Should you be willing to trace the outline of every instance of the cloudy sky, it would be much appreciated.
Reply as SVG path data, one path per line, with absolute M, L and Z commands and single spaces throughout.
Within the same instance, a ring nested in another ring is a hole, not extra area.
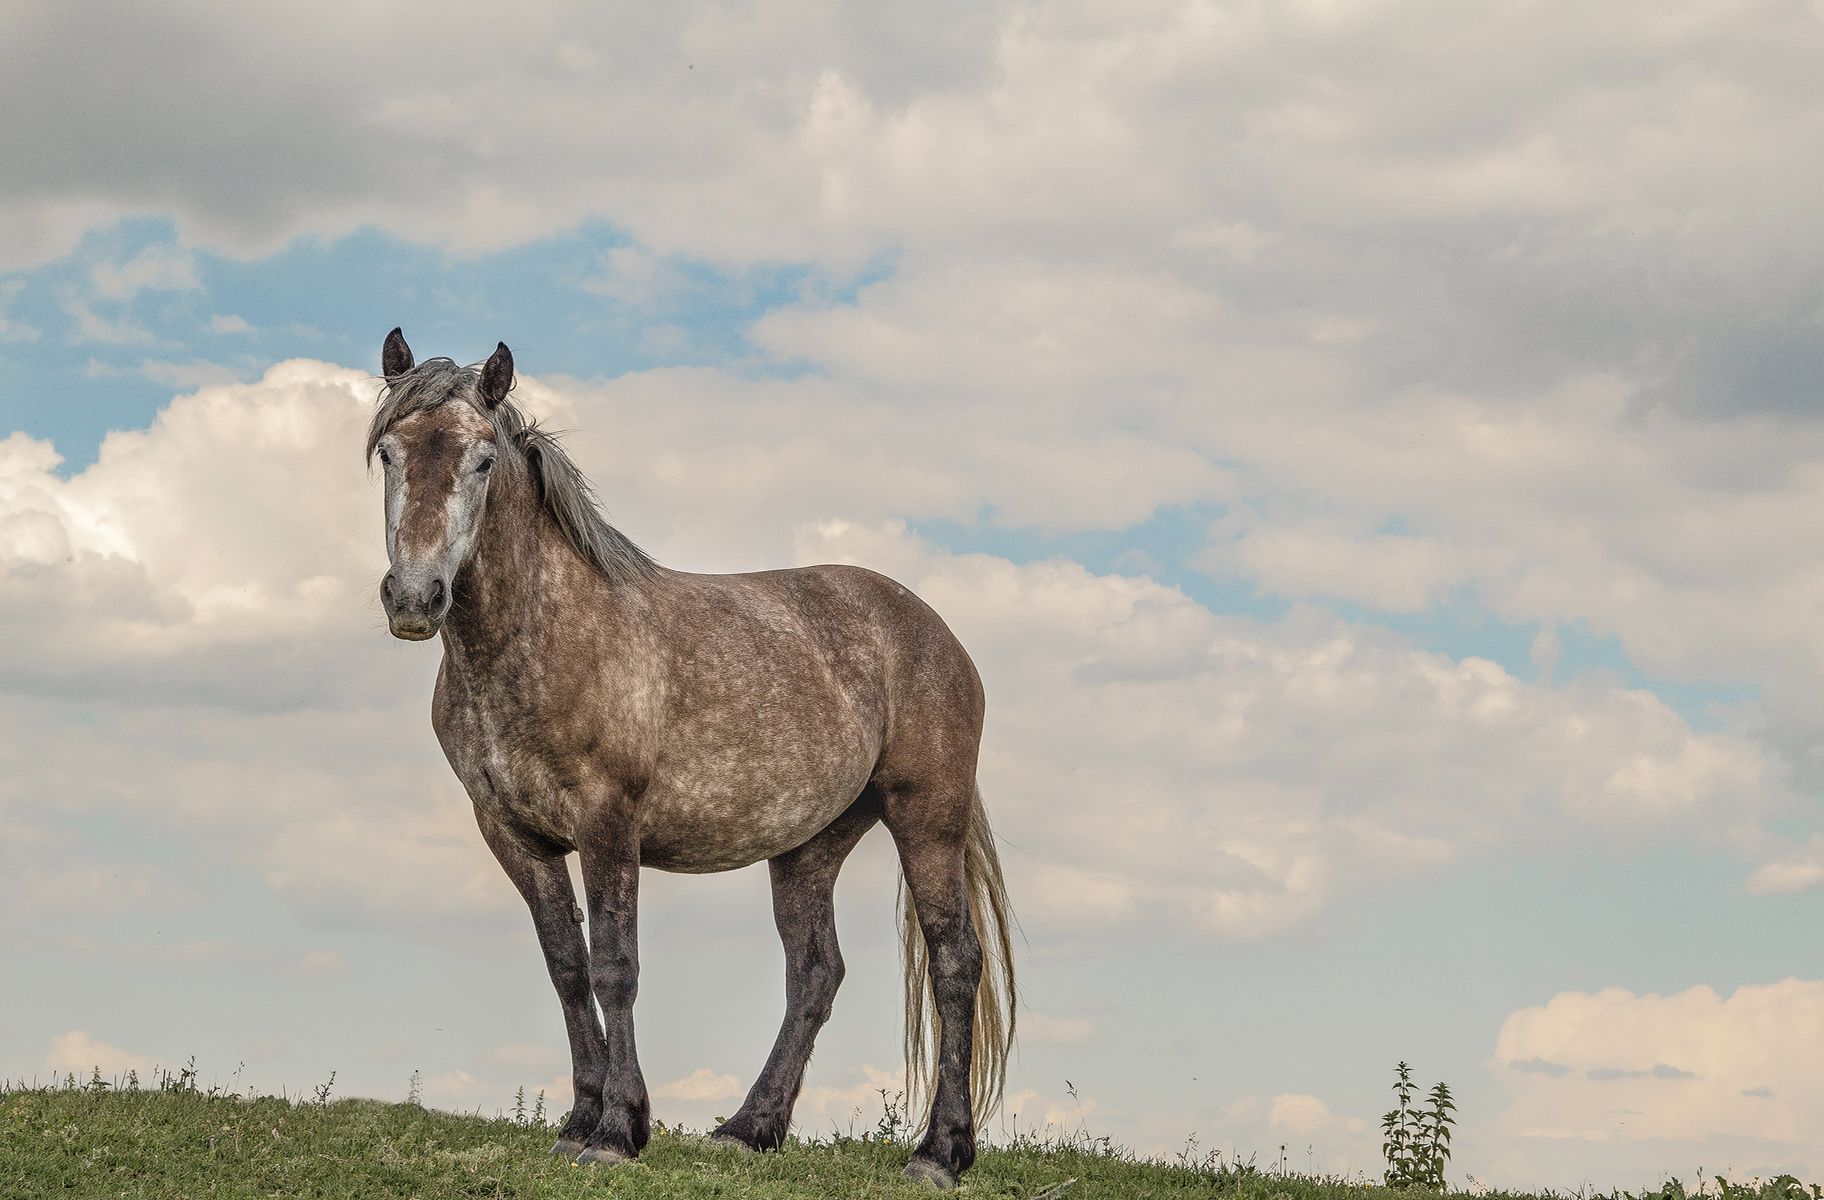
M 1145 1152 L 1199 1144 L 1317 1169 L 1372 1170 L 1394 1061 L 1457 1089 L 1463 1119 L 1454 1174 L 1511 1186 L 1652 1185 L 1670 1173 L 1824 1172 L 1824 236 L 1824 7 L 1815 0 L 1188 3 L 522 6 L 511 17 L 426 4 L 330 13 L 316 0 L 231 24 L 197 6 L 1 5 L 0 374 L 0 1076 L 197 1061 L 206 1078 L 400 1098 L 418 1070 L 431 1103 L 494 1110 L 521 1084 L 569 1102 L 561 1023 L 522 906 L 483 848 L 426 720 L 437 649 L 388 639 L 374 593 L 384 562 L 379 495 L 359 453 L 383 333 L 400 323 L 421 355 L 516 350 L 525 406 L 562 429 L 620 525 L 674 567 L 715 571 L 847 560 L 895 574 L 941 610 L 978 659 L 991 703 L 982 774 L 1024 925 L 1027 1005 L 1008 1121 L 1111 1135 Z M 647 877 L 639 1021 L 658 1116 L 700 1126 L 731 1110 L 763 1060 L 782 1001 L 763 870 L 710 878 Z M 898 1068 L 890 847 L 877 832 L 852 861 L 839 900 L 851 971 L 798 1111 L 803 1132 L 871 1121 Z

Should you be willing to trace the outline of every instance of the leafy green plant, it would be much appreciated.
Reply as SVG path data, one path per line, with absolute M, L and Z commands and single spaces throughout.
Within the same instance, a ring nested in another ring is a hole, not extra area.
M 1643 1193 L 1641 1200 L 1754 1200 L 1824 1200 L 1824 1185 L 1814 1184 L 1807 1185 L 1791 1174 L 1782 1174 L 1769 1179 L 1758 1179 L 1750 1183 L 1733 1183 L 1720 1174 L 1712 1176 L 1716 1188 L 1709 1188 L 1701 1167 L 1697 1173 L 1697 1187 L 1689 1188 L 1676 1177 L 1667 1180 L 1656 1194 Z
M 1410 1066 L 1402 1060 L 1396 1067 L 1396 1081 L 1393 1088 L 1398 1104 L 1383 1117 L 1383 1153 L 1388 1166 L 1383 1176 L 1387 1185 L 1394 1188 L 1421 1188 L 1441 1190 L 1445 1187 L 1444 1168 L 1450 1157 L 1455 1105 L 1447 1085 L 1440 1081 L 1426 1096 L 1424 1104 L 1415 1103 L 1416 1085 L 1412 1082 Z

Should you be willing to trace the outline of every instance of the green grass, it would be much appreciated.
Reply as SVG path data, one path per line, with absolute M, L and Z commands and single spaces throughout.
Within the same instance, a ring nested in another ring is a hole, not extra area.
M 777 1154 L 749 1155 L 712 1146 L 700 1137 L 661 1130 L 638 1162 L 610 1168 L 578 1167 L 548 1156 L 554 1132 L 541 1124 L 447 1113 L 413 1105 L 349 1099 L 324 1103 L 215 1095 L 189 1090 L 128 1090 L 81 1086 L 0 1091 L 0 1197 L 277 1197 L 606 1197 L 705 1198 L 928 1197 L 932 1194 L 899 1179 L 907 1147 L 868 1136 L 793 1143 Z M 985 1149 L 959 1195 L 981 1197 L 1150 1198 L 1233 1197 L 1240 1200 L 1389 1200 L 1404 1194 L 1359 1182 L 1288 1175 L 1221 1164 L 1142 1162 L 1102 1141 L 1024 1141 L 1017 1146 Z M 1773 1200 L 1782 1193 L 1743 1189 L 1741 1195 Z

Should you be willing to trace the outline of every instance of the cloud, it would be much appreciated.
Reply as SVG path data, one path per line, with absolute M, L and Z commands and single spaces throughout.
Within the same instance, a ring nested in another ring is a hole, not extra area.
M 1038 1044 L 1069 1045 L 1080 1044 L 1089 1040 L 1095 1031 L 1092 1023 L 1084 1017 L 1056 1017 L 1036 1012 L 1021 1012 L 1018 1018 L 1018 1036 L 1023 1043 Z
M 1343 1176 L 1379 1175 L 1382 1164 L 1379 1140 L 1367 1120 L 1334 1111 L 1324 1099 L 1308 1093 L 1277 1093 L 1264 1098 L 1245 1094 L 1219 1107 L 1215 1121 L 1196 1131 L 1185 1150 L 1191 1158 L 1199 1157 L 1204 1146 L 1222 1158 L 1266 1168 L 1283 1154 L 1290 1169 Z
M 485 1102 L 496 1100 L 501 1095 L 498 1088 L 468 1071 L 458 1069 L 438 1073 L 424 1078 L 421 1085 L 422 1100 L 428 1106 L 462 1111 L 476 1109 Z
M 603 255 L 601 273 L 582 282 L 582 291 L 612 300 L 629 308 L 652 309 L 671 305 L 678 295 L 690 287 L 689 279 L 677 263 L 663 261 L 648 250 L 630 245 L 612 248 Z
M 1492 358 L 1539 351 L 1541 323 L 1563 332 L 1569 353 L 1627 319 L 1614 302 L 1678 303 L 1640 278 L 1670 249 L 1663 271 L 1703 272 L 1732 254 L 1760 263 L 1795 236 L 1806 166 L 1792 151 L 1815 142 L 1799 11 L 1758 10 L 1754 20 L 1674 16 L 1640 1 L 1598 11 L 1561 1 L 1536 14 L 1479 12 L 1437 22 L 1397 6 L 1342 17 L 1311 7 L 1271 19 L 1243 5 L 1090 6 L 1065 11 L 1024 4 L 951 5 L 912 28 L 897 13 L 861 9 L 835 20 L 777 7 L 628 14 L 561 4 L 504 53 L 485 30 L 444 29 L 433 55 L 390 52 L 422 17 L 403 10 L 359 31 L 304 6 L 281 6 L 255 31 L 164 10 L 103 19 L 79 10 L 46 10 L 20 29 L 2 63 L 8 99 L 60 95 L 67 142 L 20 130 L 8 144 L 5 260 L 17 264 L 53 253 L 112 212 L 174 211 L 190 241 L 251 250 L 372 225 L 466 249 L 524 242 L 604 212 L 656 249 L 747 260 L 856 259 L 881 246 L 1186 251 L 1231 267 L 1278 255 L 1293 272 L 1313 272 L 1314 248 L 1347 265 L 1331 289 L 1366 301 L 1371 285 L 1449 253 L 1467 259 L 1450 322 L 1491 340 Z M 1526 329 L 1502 329 L 1488 310 L 1503 271 L 1516 275 L 1545 311 Z M 1447 235 L 1364 262 L 1334 252 L 1423 226 Z M 1580 287 L 1544 288 L 1545 277 L 1578 252 L 1594 253 Z M 1429 271 L 1386 294 L 1402 311 L 1428 296 Z M 1403 81 L 1423 76 L 1452 104 L 1417 103 Z M 630 119 L 579 127 L 562 113 L 627 113 Z
M 1494 1068 L 1512 1098 L 1500 1121 L 1505 1131 L 1521 1138 L 1569 1138 L 1601 1143 L 1738 1137 L 1763 1143 L 1757 1159 L 1777 1163 L 1797 1154 L 1814 1172 L 1824 1160 L 1824 1090 L 1810 1066 L 1824 1050 L 1824 982 L 1790 979 L 1771 984 L 1742 986 L 1726 996 L 1701 985 L 1673 995 L 1639 994 L 1616 987 L 1593 993 L 1563 992 L 1541 1006 L 1516 1011 L 1505 1020 L 1496 1043 Z M 1570 1070 L 1539 1073 L 1526 1068 L 1533 1059 L 1563 1064 Z M 1764 1103 L 1770 1094 L 1780 1097 L 1777 1107 Z
M 982 667 L 990 695 L 1019 698 L 996 708 L 981 775 L 997 822 L 1024 831 L 1014 867 L 1029 911 L 1061 924 L 1170 914 L 1212 933 L 1255 937 L 1297 922 L 1380 873 L 1432 866 L 1501 845 L 1508 854 L 1568 823 L 1590 833 L 1708 828 L 1718 840 L 1753 807 L 1774 805 L 1783 793 L 1779 762 L 1750 738 L 1696 731 L 1649 693 L 1587 683 L 1554 689 L 1516 679 L 1494 663 L 1424 652 L 1394 635 L 1304 610 L 1272 624 L 1217 615 L 1171 587 L 1058 562 L 1017 565 L 982 555 L 939 555 L 895 528 L 830 524 L 802 542 L 799 558 L 873 563 L 905 580 L 946 616 Z
M 894 573 L 943 613 L 979 662 L 995 704 L 981 773 L 998 829 L 1018 833 L 1009 863 L 1027 920 L 1070 939 L 1144 915 L 1208 936 L 1259 937 L 1298 923 L 1378 881 L 1481 854 L 1552 844 L 1566 829 L 1613 838 L 1723 836 L 1787 802 L 1783 766 L 1760 742 L 1732 731 L 1699 732 L 1652 695 L 1590 680 L 1553 688 L 1517 679 L 1492 662 L 1424 651 L 1398 635 L 1306 608 L 1272 622 L 1220 615 L 1171 586 L 1060 562 L 945 554 L 882 513 L 975 504 L 1008 481 L 990 472 L 952 476 L 977 488 L 881 493 L 858 478 L 918 469 L 863 446 L 862 425 L 822 383 L 751 385 L 705 373 L 658 412 L 635 403 L 676 371 L 602 385 L 521 384 L 532 410 L 588 432 L 572 445 L 630 529 L 671 560 L 716 565 L 722 544 L 762 563 L 852 561 Z M 110 435 L 93 466 L 65 479 L 50 446 L 18 435 L 0 443 L 0 626 L 16 633 L 8 686 L 19 699 L 17 806 L 29 814 L 53 794 L 45 763 L 83 761 L 85 803 L 201 829 L 256 868 L 276 894 L 321 923 L 445 924 L 457 912 L 478 929 L 518 930 L 518 900 L 475 838 L 466 800 L 424 732 L 422 710 L 436 660 L 383 637 L 371 588 L 382 567 L 377 496 L 357 453 L 375 385 L 363 372 L 299 360 L 274 366 L 256 383 L 211 385 L 173 400 L 150 429 Z M 638 447 L 668 425 L 697 450 L 691 474 Z M 806 433 L 786 444 L 751 437 L 787 406 Z M 100 703 L 110 714 L 101 739 L 76 715 Z M 849 465 L 806 477 L 797 462 Z M 728 395 L 764 403 L 740 417 Z
M 513 1042 L 500 1045 L 490 1054 L 490 1061 L 498 1065 L 518 1069 L 532 1069 L 543 1070 L 562 1063 L 565 1057 L 561 1050 L 550 1045 Z
M 1031 1087 L 1010 1091 L 1004 1096 L 1002 1108 L 997 1115 L 1004 1131 L 1021 1131 L 1042 1136 L 1065 1137 L 1089 1133 L 1089 1119 L 1102 1109 L 1101 1103 L 1093 1097 L 1080 1094 L 1049 1095 Z
M 1587 1079 L 1597 1081 L 1646 1078 L 1665 1079 L 1688 1079 L 1696 1077 L 1694 1073 L 1660 1063 L 1649 1069 L 1633 1069 L 1609 1067 L 1586 1070 L 1583 1075 Z
M 83 1030 L 72 1030 L 52 1038 L 43 1061 L 44 1070 L 52 1075 L 75 1074 L 85 1077 L 97 1068 L 107 1080 L 134 1070 L 148 1077 L 156 1064 L 149 1056 L 122 1049 L 95 1038 Z
M 1267 1122 L 1270 1129 L 1285 1136 L 1311 1138 L 1344 1133 L 1358 1138 L 1367 1130 L 1366 1122 L 1358 1118 L 1345 1118 L 1333 1113 L 1325 1102 L 1312 1094 L 1275 1094 L 1268 1105 Z
M 161 13 L 102 23 L 79 11 L 37 17 L 15 46 L 9 86 L 27 88 L 48 61 L 105 62 L 110 45 L 169 45 L 197 59 L 179 87 L 127 54 L 129 77 L 104 90 L 62 80 L 81 161 L 9 175 L 11 251 L 29 257 L 59 243 L 70 196 L 177 213 L 185 242 L 250 250 L 369 224 L 466 250 L 517 243 L 605 215 L 632 238 L 612 253 L 611 287 L 644 304 L 675 291 L 670 263 L 816 261 L 840 270 L 891 251 L 895 270 L 846 302 L 786 306 L 756 324 L 752 340 L 773 360 L 816 363 L 820 381 L 743 386 L 711 373 L 645 373 L 603 387 L 657 444 L 692 446 L 694 470 L 664 452 L 634 467 L 684 493 L 707 471 L 748 481 L 794 520 L 918 514 L 1055 530 L 1130 526 L 1167 504 L 1226 507 L 1203 566 L 1273 595 L 1409 613 L 1465 593 L 1507 622 L 1564 624 L 1614 638 L 1650 676 L 1764 687 L 1768 735 L 1794 764 L 1818 760 L 1824 716 L 1811 701 L 1824 670 L 1811 619 L 1823 429 L 1806 415 L 1814 309 L 1805 173 L 1819 123 L 1788 12 L 1675 18 L 1644 2 L 1613 10 L 1554 4 L 1549 21 L 1496 12 L 1425 22 L 1397 6 L 1342 18 L 1309 9 L 1272 21 L 1239 6 L 1091 7 L 1073 15 L 1018 5 L 970 6 L 906 39 L 895 17 L 672 13 L 640 22 L 641 55 L 607 70 L 604 47 L 631 44 L 616 16 L 579 10 L 500 56 L 489 38 L 451 30 L 433 65 L 388 54 L 384 27 L 352 41 L 339 23 L 281 8 L 268 29 L 293 49 L 278 62 L 244 31 Z M 262 146 L 259 163 L 315 163 L 309 184 L 213 170 L 177 132 L 208 121 L 219 147 Z M 654 492 L 652 510 L 679 542 L 725 563 L 751 542 L 689 523 Z M 895 499 L 897 512 L 830 512 L 804 493 L 833 469 L 829 485 Z M 735 420 L 775 450 L 758 464 L 696 424 Z M 852 434 L 832 458 L 791 434 L 811 412 Z M 581 132 L 546 115 L 581 110 L 645 114 Z M 83 309 L 82 336 L 104 341 L 147 335 Z M 1400 80 L 1419 76 L 1452 102 L 1415 104 Z M 246 103 L 225 115 L 211 98 L 257 77 Z M 1502 70 L 1464 67 L 1498 45 Z M 326 89 L 323 69 L 362 85 Z
M 306 234 L 334 236 L 364 226 L 405 229 L 463 250 L 521 243 L 630 203 L 642 210 L 637 223 L 685 236 L 702 218 L 748 209 L 750 232 L 727 231 L 728 245 L 763 257 L 856 238 L 808 230 L 794 211 L 817 195 L 816 170 L 790 149 L 819 73 L 831 60 L 865 64 L 882 89 L 953 77 L 975 60 L 995 13 L 958 5 L 940 15 L 946 36 L 913 40 L 899 18 L 850 15 L 834 21 L 751 9 L 713 20 L 681 11 L 627 18 L 580 3 L 553 15 L 555 37 L 527 29 L 505 56 L 494 38 L 450 28 L 432 55 L 400 56 L 393 50 L 420 30 L 424 14 L 399 12 L 357 37 L 303 6 L 275 8 L 259 32 L 179 14 L 140 14 L 109 21 L 47 10 L 21 25 L 0 59 L 1 100 L 58 95 L 68 140 L 14 134 L 2 148 L 20 166 L 0 193 L 0 266 L 18 266 L 69 247 L 82 230 L 118 215 L 156 210 L 175 214 L 190 242 L 258 253 Z M 561 113 L 615 110 L 629 119 L 580 128 Z M 769 225 L 787 235 L 754 240 Z M 452 70 L 470 82 L 452 87 Z
M 312 979 L 347 974 L 348 966 L 342 955 L 334 951 L 310 950 L 301 955 L 292 966 L 291 973 L 295 978 Z
M 83 301 L 69 300 L 64 305 L 65 312 L 76 322 L 75 337 L 77 341 L 113 345 L 149 344 L 157 340 L 152 333 L 126 316 L 111 318 L 99 314 Z
M 196 388 L 238 381 L 241 376 L 240 372 L 221 364 L 203 361 L 179 362 L 145 360 L 138 366 L 138 373 L 149 379 L 181 388 Z
M 1750 875 L 1747 889 L 1754 894 L 1777 894 L 1798 892 L 1813 889 L 1824 883 L 1824 838 L 1814 835 L 1810 844 L 1791 856 L 1762 864 Z
M 68 837 L 47 838 L 37 844 L 26 838 L 12 839 L 0 852 L 0 897 L 6 901 L 8 911 L 19 916 L 62 922 L 78 918 L 92 919 L 138 911 L 194 908 L 201 900 L 195 888 L 150 864 L 125 860 L 118 853 L 105 856 L 76 855 Z M 19 765 L 24 746 L 0 746 L 0 762 Z M 0 790 L 18 796 L 14 786 Z M 0 811 L 5 811 L 5 799 L 0 798 Z
M 7 311 L 23 290 L 25 281 L 21 279 L 0 280 L 0 343 L 36 341 L 42 333 L 34 326 L 11 317 Z
M 253 332 L 253 326 L 242 317 L 231 314 L 215 314 L 210 317 L 208 325 L 211 332 L 218 335 L 233 335 Z
M 655 1098 L 702 1103 L 739 1100 L 746 1090 L 735 1076 L 716 1072 L 704 1066 L 682 1078 L 653 1088 Z
M 191 252 L 172 245 L 155 243 L 146 247 L 131 258 L 121 263 L 98 263 L 91 270 L 91 282 L 96 294 L 115 302 L 130 300 L 147 291 L 183 291 L 199 289 L 201 285 L 195 273 L 195 261 Z
M 100 956 L 112 961 L 147 966 L 192 966 L 200 964 L 251 959 L 241 948 L 222 941 L 171 941 L 140 945 L 104 942 L 88 937 L 59 938 L 59 947 L 86 956 Z

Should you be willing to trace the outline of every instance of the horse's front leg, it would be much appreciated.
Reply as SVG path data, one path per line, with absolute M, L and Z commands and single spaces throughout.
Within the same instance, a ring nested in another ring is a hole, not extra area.
M 552 1152 L 573 1157 L 584 1149 L 585 1140 L 600 1122 L 602 1093 L 608 1070 L 608 1057 L 602 1027 L 594 1012 L 588 948 L 577 920 L 579 911 L 564 854 L 555 848 L 533 844 L 477 812 L 483 836 L 530 909 L 550 976 L 562 1005 L 572 1060 L 574 1102 Z
M 638 989 L 637 905 L 639 877 L 638 824 L 631 804 L 603 802 L 586 816 L 579 831 L 578 847 L 589 915 L 591 983 L 602 1013 L 608 1063 L 598 1124 L 587 1138 L 579 1162 L 613 1162 L 636 1156 L 650 1138 L 650 1106 L 646 1086 L 638 1063 L 632 1012 Z

